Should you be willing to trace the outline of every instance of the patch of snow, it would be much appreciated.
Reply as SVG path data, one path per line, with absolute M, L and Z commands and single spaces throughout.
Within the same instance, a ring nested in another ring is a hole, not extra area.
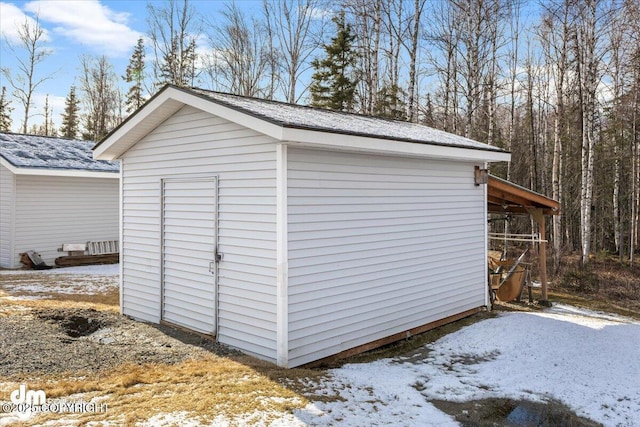
M 442 412 L 426 401 L 425 397 L 415 388 L 416 378 L 414 372 L 387 359 L 365 364 L 352 364 L 331 371 L 333 378 L 320 386 L 338 395 L 340 400 L 328 402 L 314 402 L 308 405 L 302 410 L 295 411 L 295 416 L 307 425 L 316 426 L 334 425 L 347 426 L 457 426 L 457 422 L 450 416 Z
M 49 298 L 51 294 L 86 294 L 90 295 L 103 294 L 117 290 L 119 286 L 119 264 L 103 265 L 72 267 L 47 270 L 0 270 L 0 276 L 5 276 L 0 284 L 0 290 L 10 294 L 2 298 L 15 299 L 28 299 Z M 11 295 L 16 293 L 25 293 L 28 295 Z
M 415 426 L 456 424 L 453 420 L 429 404 L 430 399 L 464 401 L 488 398 L 506 398 L 542 401 L 552 398 L 563 402 L 578 414 L 608 426 L 640 424 L 640 322 L 625 318 L 561 305 L 539 313 L 508 313 L 466 327 L 424 347 L 419 353 L 409 358 L 386 359 L 364 364 L 350 364 L 330 371 L 331 378 L 317 385 L 341 397 L 345 401 L 315 402 L 295 415 L 310 425 L 337 424 L 344 426 L 371 425 L 396 425 Z
M 178 425 L 182 427 L 225 427 L 229 426 L 248 427 L 303 427 L 307 425 L 290 414 L 286 414 L 266 412 L 260 412 L 232 417 L 227 417 L 223 415 L 219 415 L 209 422 L 204 423 L 186 411 L 179 412 L 160 414 L 154 416 L 143 422 L 135 423 L 139 427 L 153 427 L 174 426 Z
M 616 322 L 631 323 L 640 324 L 639 322 L 631 318 L 609 313 L 584 309 L 564 304 L 555 304 L 550 308 L 545 313 L 556 314 L 564 314 L 570 316 L 575 323 L 585 319 L 591 318 L 609 320 Z M 602 325 L 601 321 L 596 324 Z M 544 313 L 540 314 L 544 316 Z
M 103 265 L 95 265 L 71 267 L 57 268 L 46 270 L 31 270 L 27 269 L 19 270 L 0 270 L 0 275 L 23 274 L 58 274 L 81 275 L 119 275 L 119 264 L 105 264 Z
M 43 299 L 47 299 L 47 297 L 42 295 L 22 295 L 20 296 L 3 296 L 3 299 L 5 299 L 9 301 L 17 301 L 32 300 Z
M 162 426 L 171 426 L 178 425 L 184 427 L 197 427 L 202 425 L 200 421 L 190 416 L 189 412 L 184 411 L 165 414 L 159 414 L 152 417 L 144 422 L 139 422 L 135 425 L 141 427 Z
M 38 294 L 90 294 L 88 295 L 103 294 L 118 289 L 119 284 L 117 279 L 112 276 L 102 276 L 81 275 L 73 277 L 69 280 L 63 280 L 52 283 L 49 281 L 41 283 L 36 280 L 25 283 L 12 283 L 4 284 L 0 287 L 6 291 L 11 293 L 22 292 L 35 295 L 21 296 L 24 299 L 34 299 L 38 297 Z

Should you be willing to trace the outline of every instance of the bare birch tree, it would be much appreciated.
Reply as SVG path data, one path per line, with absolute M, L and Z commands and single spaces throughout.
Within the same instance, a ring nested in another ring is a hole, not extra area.
M 38 66 L 53 52 L 42 45 L 46 40 L 45 30 L 40 26 L 38 14 L 33 20 L 25 19 L 21 24 L 17 26 L 18 40 L 17 44 L 6 41 L 8 47 L 17 60 L 16 73 L 7 67 L 2 67 L 0 70 L 13 90 L 13 96 L 19 100 L 23 107 L 24 113 L 21 129 L 23 133 L 27 133 L 29 120 L 32 116 L 31 109 L 33 101 L 33 96 L 37 88 L 43 83 L 53 77 L 55 72 L 40 76 L 38 72 Z
M 382 0 L 353 0 L 345 3 L 345 8 L 352 16 L 354 33 L 357 35 L 356 42 L 359 55 L 357 67 L 360 77 L 358 90 L 362 112 L 368 114 L 373 114 L 377 109 L 377 102 L 381 75 L 380 64 L 380 53 L 382 25 Z
M 563 195 L 563 157 L 562 124 L 564 120 L 564 112 L 565 82 L 568 69 L 568 47 L 570 32 L 569 16 L 570 6 L 568 0 L 562 0 L 558 3 L 549 5 L 544 13 L 539 31 L 546 62 L 546 67 L 552 77 L 555 91 L 553 107 L 554 120 L 553 133 L 552 187 L 552 198 L 558 201 L 562 207 Z M 553 216 L 552 222 L 553 238 L 553 264 L 555 272 L 559 270 L 563 239 L 562 224 L 562 211 L 560 214 Z
M 310 68 L 310 58 L 319 45 L 322 35 L 325 19 L 317 14 L 323 10 L 326 2 L 322 0 L 280 0 L 274 1 L 264 0 L 263 7 L 266 24 L 271 30 L 276 42 L 275 46 L 280 53 L 280 57 L 284 71 L 283 80 L 286 100 L 290 103 L 298 103 L 305 90 L 300 88 L 299 80 L 302 74 Z
M 599 136 L 596 131 L 598 115 L 597 90 L 601 77 L 601 65 L 600 61 L 602 53 L 598 51 L 601 37 L 604 0 L 588 0 L 576 10 L 577 27 L 575 33 L 575 46 L 577 61 L 577 74 L 579 78 L 580 102 L 582 125 L 581 165 L 580 229 L 582 263 L 587 265 L 591 248 L 592 228 L 591 220 L 592 216 L 595 159 L 596 153 L 595 147 Z
M 418 63 L 417 59 L 420 37 L 420 32 L 422 28 L 422 14 L 427 0 L 414 0 L 413 5 L 413 9 L 409 13 L 409 19 L 407 20 L 408 30 L 408 37 L 403 38 L 405 47 L 408 52 L 409 58 L 409 62 L 408 98 L 407 103 L 408 107 L 407 120 L 411 122 L 417 122 L 417 101 L 419 97 L 417 84 L 418 78 Z
M 117 85 L 118 80 L 112 66 L 104 55 L 97 58 L 86 55 L 80 58 L 82 70 L 80 78 L 80 87 L 83 93 L 82 99 L 84 106 L 85 130 L 82 134 L 83 138 L 89 140 L 99 140 L 120 123 L 122 112 L 122 98 Z
M 258 96 L 272 91 L 265 87 L 264 77 L 272 62 L 271 57 L 272 52 L 265 36 L 265 27 L 257 20 L 249 18 L 232 2 L 220 14 L 221 22 L 208 22 L 209 31 L 209 40 L 211 52 L 205 64 L 206 71 L 214 85 L 223 90 L 245 96 Z
M 391 88 L 400 88 L 400 56 L 403 40 L 406 34 L 405 17 L 404 10 L 405 4 L 405 0 L 390 0 L 382 3 L 382 24 L 384 37 L 383 50 L 386 66 L 385 86 Z
M 201 23 L 195 10 L 188 0 L 169 0 L 162 6 L 149 3 L 147 7 L 148 11 L 147 21 L 149 38 L 154 57 L 153 67 L 156 85 L 161 85 L 167 83 L 183 86 L 193 85 L 197 72 L 196 66 L 197 56 L 196 50 L 197 44 L 197 37 L 201 30 Z
M 439 83 L 436 98 L 439 102 L 441 111 L 441 129 L 458 134 L 458 59 L 457 55 L 459 40 L 459 21 L 456 14 L 454 5 L 450 2 L 431 2 L 429 25 L 426 31 L 426 42 L 428 43 L 427 56 Z

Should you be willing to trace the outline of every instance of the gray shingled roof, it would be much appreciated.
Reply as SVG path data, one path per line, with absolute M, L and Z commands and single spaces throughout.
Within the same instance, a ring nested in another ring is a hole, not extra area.
M 502 149 L 460 136 L 428 127 L 424 125 L 369 116 L 339 112 L 330 110 L 244 97 L 199 89 L 190 89 L 195 93 L 221 104 L 249 114 L 253 116 L 284 127 L 315 130 L 333 133 L 371 137 L 410 142 L 502 152 Z
M 8 133 L 0 133 L 0 156 L 16 168 L 33 168 L 63 170 L 79 170 L 101 172 L 119 172 L 119 162 L 113 161 L 93 160 L 92 153 L 93 142 L 89 141 L 72 140 L 60 138 Z

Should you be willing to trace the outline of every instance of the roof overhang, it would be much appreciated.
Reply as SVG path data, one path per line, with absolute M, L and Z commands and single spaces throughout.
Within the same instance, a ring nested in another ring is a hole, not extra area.
M 477 150 L 477 149 L 400 141 L 371 137 L 348 135 L 311 130 L 291 128 L 284 128 L 283 132 L 284 140 L 288 145 L 312 148 L 318 148 L 378 154 L 399 155 L 405 156 L 481 162 L 492 162 L 509 161 L 511 156 L 509 152 Z
M 118 159 L 135 144 L 181 108 L 188 105 L 224 119 L 234 122 L 271 137 L 281 143 L 296 146 L 385 154 L 485 162 L 510 161 L 510 153 L 497 150 L 488 150 L 401 141 L 376 137 L 361 136 L 311 129 L 296 128 L 270 122 L 247 112 L 221 104 L 214 100 L 174 86 L 166 86 L 94 147 L 94 159 L 111 160 Z
M 0 165 L 6 168 L 15 175 L 44 176 L 74 177 L 95 178 L 119 179 L 120 175 L 119 172 L 94 171 L 92 170 L 62 169 L 41 168 L 27 167 L 17 167 L 10 163 L 4 158 L 0 157 Z
M 490 175 L 488 181 L 487 195 L 488 207 L 488 211 L 492 213 L 507 213 L 524 214 L 531 213 L 532 210 L 541 210 L 544 215 L 558 215 L 560 207 L 559 202 L 526 188 L 500 178 Z

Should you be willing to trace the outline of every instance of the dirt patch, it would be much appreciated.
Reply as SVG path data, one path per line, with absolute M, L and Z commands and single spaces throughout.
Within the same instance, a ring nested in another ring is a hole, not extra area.
M 576 415 L 571 409 L 559 402 L 554 400 L 543 402 L 535 402 L 524 400 L 518 400 L 498 398 L 493 398 L 464 402 L 454 402 L 438 400 L 430 401 L 434 406 L 455 418 L 464 427 L 497 426 L 512 426 L 525 427 L 570 426 L 593 427 L 602 425 L 587 419 Z
M 174 364 L 213 353 L 224 356 L 237 353 L 224 346 L 196 335 L 166 327 L 138 322 L 113 312 L 90 309 L 52 309 L 35 309 L 29 313 L 0 316 L 0 354 L 0 376 L 13 378 L 69 372 L 76 374 L 105 372 L 123 364 L 131 363 L 139 365 L 153 363 Z
M 58 310 L 54 311 L 48 310 L 39 310 L 33 314 L 40 319 L 58 325 L 69 337 L 76 338 L 83 336 L 88 336 L 111 323 L 109 316 L 92 309 L 78 310 Z

